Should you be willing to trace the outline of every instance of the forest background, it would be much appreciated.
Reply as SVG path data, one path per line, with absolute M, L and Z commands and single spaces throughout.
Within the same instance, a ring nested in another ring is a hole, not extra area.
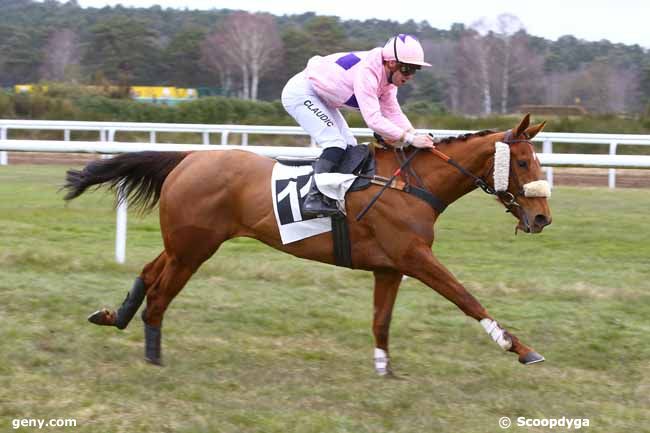
M 528 34 L 517 16 L 504 14 L 489 22 L 483 20 L 468 26 L 457 22 L 448 31 L 431 27 L 427 21 L 348 20 L 311 13 L 277 16 L 222 9 L 204 10 L 111 7 L 82 9 L 75 1 L 0 0 L 0 92 L 0 117 L 64 120 L 104 120 L 207 123 L 293 124 L 278 102 L 284 82 L 303 68 L 310 56 L 370 49 L 379 46 L 396 33 L 411 33 L 422 41 L 426 58 L 434 67 L 424 69 L 398 93 L 404 109 L 418 127 L 439 128 L 469 128 L 512 126 L 503 116 L 524 111 L 529 107 L 577 107 L 588 115 L 570 116 L 559 108 L 549 130 L 561 131 L 649 133 L 650 129 L 650 51 L 638 45 L 626 45 L 605 40 L 590 42 L 566 35 L 554 41 Z M 134 102 L 128 98 L 128 88 L 132 86 L 171 86 L 201 89 L 210 96 L 172 107 Z M 13 85 L 38 82 L 48 89 L 25 94 L 12 93 Z M 364 126 L 357 113 L 346 114 L 352 126 Z

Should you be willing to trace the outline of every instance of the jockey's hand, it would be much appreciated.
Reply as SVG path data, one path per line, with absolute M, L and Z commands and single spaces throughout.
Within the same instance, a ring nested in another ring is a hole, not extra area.
M 412 143 L 413 146 L 419 148 L 432 148 L 434 147 L 434 143 L 431 137 L 427 135 L 415 135 L 415 136 Z

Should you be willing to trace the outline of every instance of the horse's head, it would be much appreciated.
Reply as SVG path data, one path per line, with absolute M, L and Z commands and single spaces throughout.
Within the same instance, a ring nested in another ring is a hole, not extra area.
M 551 223 L 552 219 L 547 199 L 550 195 L 550 186 L 542 177 L 541 165 L 530 140 L 544 128 L 545 122 L 529 127 L 530 117 L 527 113 L 521 121 L 518 126 L 503 134 L 503 138 L 495 144 L 496 148 L 494 167 L 494 185 L 499 199 L 506 207 L 519 221 L 517 228 L 527 233 L 540 233 L 543 228 Z

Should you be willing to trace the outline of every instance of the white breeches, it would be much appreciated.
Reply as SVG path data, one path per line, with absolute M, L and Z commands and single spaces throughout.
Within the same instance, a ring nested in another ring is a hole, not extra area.
M 303 71 L 289 80 L 283 90 L 281 98 L 284 108 L 313 139 L 322 148 L 337 147 L 345 150 L 348 145 L 353 146 L 358 144 L 345 119 L 337 108 L 330 107 L 316 94 Z

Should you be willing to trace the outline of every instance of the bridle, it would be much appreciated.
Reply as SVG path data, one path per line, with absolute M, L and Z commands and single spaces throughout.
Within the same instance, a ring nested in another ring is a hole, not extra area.
M 515 195 L 506 190 L 498 191 L 488 183 L 484 177 L 475 175 L 450 157 L 434 147 L 428 150 L 437 157 L 456 168 L 459 172 L 473 180 L 474 185 L 488 194 L 493 195 L 506 207 L 506 212 L 514 213 L 513 209 L 522 207 L 517 201 L 516 196 L 525 196 L 525 192 L 523 186 Z M 393 181 L 406 169 L 411 169 L 410 163 L 422 148 L 416 148 L 409 156 L 404 158 L 399 167 L 389 179 L 383 178 L 381 182 L 382 188 L 356 217 L 357 222 L 361 219 L 379 198 L 385 190 L 393 185 Z M 427 189 L 413 188 L 407 184 L 403 190 L 411 193 L 426 201 L 439 212 L 443 211 L 446 205 L 432 194 Z M 526 139 L 512 139 L 512 130 L 508 130 L 505 135 L 502 142 L 509 145 L 520 142 L 527 142 L 532 146 L 529 136 L 525 135 Z M 524 227 L 529 231 L 530 227 L 526 212 L 521 212 L 518 217 L 523 220 Z M 512 168 L 511 162 L 509 168 L 509 173 L 513 178 L 517 179 L 516 173 Z M 384 140 L 375 133 L 375 137 L 381 145 Z M 494 162 L 488 173 L 494 173 Z M 416 178 L 422 184 L 418 176 L 413 172 Z M 433 138 L 433 134 L 428 134 Z
M 486 193 L 495 196 L 506 208 L 506 212 L 512 212 L 514 208 L 521 208 L 521 206 L 517 201 L 516 197 L 525 195 L 522 186 L 515 195 L 508 191 L 496 191 L 494 187 L 490 186 L 484 177 L 478 176 L 470 172 L 454 160 L 442 152 L 435 148 L 430 151 L 435 155 L 451 165 L 464 175 L 472 179 L 475 185 Z M 511 129 L 505 135 L 502 142 L 509 146 L 516 143 L 522 142 L 526 142 L 533 146 L 530 140 L 526 135 L 524 139 L 512 139 L 513 134 Z M 512 176 L 517 180 L 517 175 L 512 169 L 511 163 L 509 169 Z M 525 226 L 529 226 L 525 213 L 522 212 Z M 494 168 L 494 163 L 493 165 L 489 172 L 493 172 Z M 430 133 L 429 135 L 433 137 Z

